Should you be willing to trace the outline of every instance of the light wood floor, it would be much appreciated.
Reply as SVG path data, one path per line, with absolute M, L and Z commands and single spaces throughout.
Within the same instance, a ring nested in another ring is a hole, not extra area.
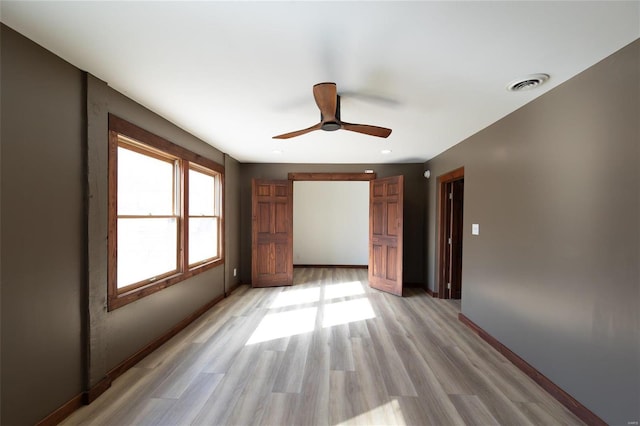
M 400 298 L 368 288 L 366 270 L 350 269 L 295 269 L 295 286 L 286 288 L 254 289 L 243 286 L 170 341 L 115 381 L 112 387 L 93 403 L 74 413 L 62 424 L 237 425 L 325 425 L 348 424 L 377 425 L 407 424 L 412 425 L 529 425 L 582 424 L 577 418 L 457 320 L 459 305 L 430 297 L 420 289 L 408 289 L 406 297 Z

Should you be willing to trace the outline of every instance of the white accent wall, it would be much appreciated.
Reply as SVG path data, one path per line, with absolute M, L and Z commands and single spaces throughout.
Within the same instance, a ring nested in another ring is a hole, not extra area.
M 295 181 L 293 185 L 293 219 L 294 265 L 368 265 L 368 233 L 369 181 Z

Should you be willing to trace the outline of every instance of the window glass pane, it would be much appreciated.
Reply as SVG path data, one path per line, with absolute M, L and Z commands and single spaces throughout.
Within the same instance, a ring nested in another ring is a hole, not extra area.
M 190 169 L 189 172 L 189 216 L 211 216 L 215 215 L 215 177 Z
M 177 269 L 177 218 L 142 218 L 140 219 L 118 219 L 117 238 L 118 243 L 117 252 L 117 284 L 119 288 L 169 272 Z
M 189 264 L 193 264 L 197 262 L 216 257 L 218 256 L 218 218 L 195 218 L 191 217 L 189 220 Z
M 118 215 L 174 215 L 173 207 L 174 173 L 173 162 L 164 161 L 123 148 L 118 147 Z

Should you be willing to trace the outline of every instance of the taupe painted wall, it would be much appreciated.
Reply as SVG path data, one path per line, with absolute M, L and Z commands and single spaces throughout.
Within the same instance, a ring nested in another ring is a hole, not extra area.
M 218 267 L 112 312 L 106 313 L 107 159 L 107 114 L 111 112 L 148 130 L 225 166 L 225 222 L 227 259 L 237 265 L 239 257 L 239 163 L 108 87 L 105 83 L 79 70 L 2 24 L 1 89 L 2 93 L 1 200 L 2 359 L 0 424 L 34 424 L 103 378 L 106 372 L 167 331 L 209 301 L 221 295 L 238 281 L 225 266 Z
M 233 158 L 225 154 L 225 197 L 224 201 L 225 217 L 225 230 L 226 234 L 225 243 L 225 293 L 228 293 L 232 288 L 240 283 L 240 193 L 239 189 L 240 185 L 240 164 Z M 233 272 L 236 268 L 236 276 L 234 277 Z
M 465 167 L 462 312 L 610 424 L 624 424 L 640 420 L 640 201 L 640 40 L 636 42 L 425 164 L 437 176 L 461 166 Z M 428 286 L 435 289 L 436 178 L 429 179 L 427 236 Z M 471 223 L 480 224 L 480 236 L 471 236 Z
M 148 343 L 161 336 L 182 320 L 208 302 L 224 294 L 225 266 L 219 266 L 157 293 L 110 312 L 106 313 L 106 275 L 102 274 L 90 282 L 90 291 L 99 295 L 88 308 L 96 320 L 89 323 L 90 341 L 89 351 L 91 386 L 96 384 L 108 371 L 138 351 Z M 107 165 L 106 147 L 108 142 L 108 113 L 114 114 L 172 142 L 223 165 L 225 161 L 222 153 L 112 89 L 98 79 L 90 77 L 87 92 L 89 134 L 88 132 L 90 201 L 89 220 L 93 220 L 94 212 L 102 217 L 107 205 L 107 174 L 101 172 Z M 90 265 L 100 265 L 100 270 L 106 269 L 106 241 L 107 223 L 103 219 L 95 223 L 91 222 L 89 230 L 89 244 L 101 246 L 103 250 L 96 250 L 96 258 L 89 258 Z M 234 182 L 225 175 L 225 183 Z M 238 238 L 231 233 L 228 238 Z M 101 171 L 92 173 L 93 169 Z
M 344 173 L 362 173 L 366 169 L 374 170 L 379 178 L 400 175 L 405 175 L 404 212 L 404 282 L 412 284 L 422 285 L 424 281 L 424 272 L 423 268 L 424 252 L 423 226 L 424 214 L 424 200 L 425 180 L 423 176 L 423 164 L 285 164 L 268 164 L 253 163 L 240 165 L 241 175 L 241 280 L 247 283 L 251 281 L 251 182 L 252 178 L 268 179 L 287 179 L 289 172 Z
M 0 425 L 34 424 L 81 391 L 83 378 L 82 309 L 85 258 L 83 121 L 84 95 L 82 72 L 3 25 L 0 33 L 2 58 L 1 63 L 1 263 L 2 303 L 1 310 L 2 338 L 1 411 Z

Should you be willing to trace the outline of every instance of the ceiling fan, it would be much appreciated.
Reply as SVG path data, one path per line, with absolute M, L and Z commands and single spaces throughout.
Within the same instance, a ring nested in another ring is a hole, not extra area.
M 392 130 L 387 128 L 369 125 L 348 123 L 340 120 L 340 100 L 335 83 L 328 82 L 317 84 L 313 86 L 313 93 L 316 103 L 320 110 L 322 120 L 318 123 L 308 128 L 279 135 L 272 137 L 275 139 L 286 139 L 302 135 L 317 130 L 333 131 L 341 129 L 378 137 L 386 138 L 391 134 Z

